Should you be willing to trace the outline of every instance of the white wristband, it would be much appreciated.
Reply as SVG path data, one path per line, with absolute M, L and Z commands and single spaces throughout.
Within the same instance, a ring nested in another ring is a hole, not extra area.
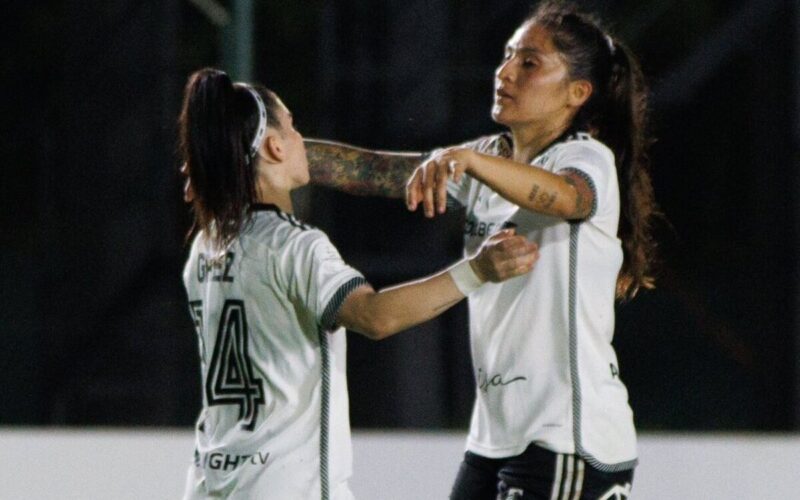
M 470 264 L 470 259 L 464 259 L 449 269 L 448 271 L 457 289 L 465 296 L 474 291 L 484 284 L 472 268 Z

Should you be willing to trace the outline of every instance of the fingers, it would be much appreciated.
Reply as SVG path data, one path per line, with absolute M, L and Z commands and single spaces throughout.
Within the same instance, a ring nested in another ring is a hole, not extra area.
M 422 197 L 424 212 L 426 217 L 432 217 L 437 213 L 443 213 L 446 209 L 447 183 L 448 178 L 447 165 L 446 161 L 439 158 L 428 160 L 422 167 L 423 171 L 423 180 Z
M 538 252 L 533 252 L 511 258 L 507 258 L 496 263 L 496 266 L 493 281 L 499 282 L 525 274 L 532 271 L 538 258 Z
M 406 201 L 408 210 L 415 211 L 422 200 L 422 178 L 423 174 L 422 167 L 418 167 L 414 172 L 406 185 Z
M 429 218 L 433 217 L 434 213 L 434 198 L 435 176 L 435 164 L 433 161 L 429 161 L 423 166 L 424 170 L 422 194 L 423 208 L 425 216 Z
M 504 229 L 499 231 L 488 238 L 488 241 L 498 241 L 507 238 L 507 237 L 515 235 L 515 228 L 510 228 L 508 229 Z
M 446 212 L 447 194 L 447 184 L 450 173 L 450 164 L 454 162 L 454 160 L 450 160 L 444 165 L 437 165 L 437 175 L 435 191 L 436 197 L 436 207 L 439 214 Z
M 525 264 L 528 260 L 535 261 L 539 256 L 539 247 L 534 243 L 529 243 L 526 241 L 520 241 L 516 240 L 510 241 L 503 241 L 502 245 L 498 245 L 495 258 L 500 265 L 504 264 L 506 268 L 512 268 L 519 264 Z M 520 235 L 514 238 L 521 238 Z
M 447 206 L 447 191 L 449 179 L 460 180 L 466 170 L 467 165 L 455 157 L 456 148 L 445 150 L 438 150 L 414 172 L 406 187 L 406 202 L 409 210 L 416 210 L 421 202 L 425 216 L 430 218 L 437 214 L 445 213 Z
M 530 252 L 531 245 L 538 248 L 535 243 L 530 243 L 522 236 L 510 235 L 503 238 L 495 240 L 492 244 L 495 250 L 501 254 L 501 255 L 506 254 L 510 256 L 522 255 Z
M 534 244 L 532 246 L 529 244 L 525 253 L 518 256 L 517 258 L 518 266 L 512 271 L 516 276 L 530 272 L 539 258 L 538 246 Z
M 539 257 L 538 244 L 527 241 L 524 237 L 513 235 L 513 230 L 508 230 L 503 234 L 499 233 L 492 236 L 479 256 L 479 264 L 490 281 L 497 282 L 512 278 L 531 271 Z

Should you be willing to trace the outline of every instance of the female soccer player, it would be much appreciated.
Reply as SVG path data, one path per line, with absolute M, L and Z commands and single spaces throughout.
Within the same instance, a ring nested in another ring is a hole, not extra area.
M 506 45 L 504 57 L 496 71 L 492 118 L 509 131 L 436 152 L 420 165 L 421 155 L 370 152 L 322 141 L 309 145 L 313 181 L 347 190 L 353 178 L 361 181 L 356 192 L 393 195 L 403 192 L 398 178 L 416 168 L 406 186 L 406 202 L 412 211 L 421 203 L 428 218 L 445 211 L 448 197 L 466 206 L 465 249 L 473 250 L 498 228 L 511 225 L 541 247 L 536 270 L 522 278 L 482 288 L 469 296 L 471 341 L 477 391 L 465 457 L 452 490 L 452 499 L 567 499 L 628 498 L 637 457 L 633 418 L 611 340 L 614 332 L 614 299 L 631 297 L 641 288 L 653 287 L 651 266 L 655 251 L 649 225 L 656 208 L 647 167 L 645 126 L 646 96 L 639 64 L 626 46 L 606 33 L 594 19 L 562 3 L 545 2 L 519 26 Z M 374 184 L 366 186 L 364 170 L 378 163 Z
M 185 498 L 296 499 L 352 499 L 347 482 L 352 467 L 345 372 L 345 335 L 336 331 L 341 325 L 377 340 L 439 315 L 488 280 L 495 281 L 528 273 L 537 257 L 537 246 L 507 233 L 484 246 L 474 258 L 460 262 L 445 272 L 376 293 L 356 270 L 345 264 L 325 234 L 300 222 L 292 214 L 291 190 L 309 182 L 308 165 L 302 136 L 292 126 L 292 115 L 274 93 L 262 87 L 233 83 L 225 73 L 208 68 L 192 74 L 186 86 L 180 121 L 180 147 L 188 179 L 184 197 L 192 202 L 197 230 L 183 276 L 199 341 L 203 381 L 203 408 L 197 423 L 195 461 L 188 474 Z

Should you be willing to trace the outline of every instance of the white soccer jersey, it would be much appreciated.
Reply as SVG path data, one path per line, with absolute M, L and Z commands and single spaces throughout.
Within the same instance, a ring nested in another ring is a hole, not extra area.
M 183 277 L 198 336 L 202 364 L 203 408 L 197 423 L 195 459 L 187 477 L 186 498 L 351 500 L 347 481 L 351 473 L 351 449 L 345 368 L 346 342 L 344 331 L 332 332 L 334 317 L 347 294 L 366 282 L 361 274 L 346 264 L 323 232 L 306 226 L 271 204 L 254 206 L 253 219 L 226 250 L 215 250 L 201 232 L 194 240 Z
M 626 388 L 620 379 L 616 355 L 611 345 L 614 328 L 615 287 L 623 256 L 617 233 L 620 205 L 614 155 L 606 146 L 582 132 L 559 140 L 530 163 L 553 173 L 572 170 L 585 178 L 595 192 L 595 203 L 591 215 L 580 224 L 520 209 L 472 177 L 464 176 L 460 184 L 450 183 L 448 193 L 467 208 L 465 246 L 468 253 L 474 252 L 488 236 L 505 227 L 515 227 L 518 233 L 539 244 L 540 257 L 532 273 L 497 284 L 489 283 L 469 296 L 472 356 L 478 388 L 467 445 L 468 450 L 487 457 L 496 458 L 518 455 L 532 442 L 558 453 L 576 453 L 603 472 L 630 469 L 636 465 L 636 437 Z M 510 135 L 502 134 L 481 139 L 467 145 L 480 152 L 509 158 L 512 151 Z

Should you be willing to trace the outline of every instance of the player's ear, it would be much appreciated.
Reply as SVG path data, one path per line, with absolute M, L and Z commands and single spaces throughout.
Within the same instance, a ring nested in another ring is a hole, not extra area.
M 265 139 L 262 149 L 266 154 L 267 159 L 277 162 L 283 162 L 286 157 L 286 149 L 281 138 L 277 135 L 269 134 Z
M 592 94 L 593 90 L 592 84 L 587 80 L 575 80 L 569 83 L 569 95 L 568 93 L 569 104 L 575 107 L 580 107 L 587 101 Z

